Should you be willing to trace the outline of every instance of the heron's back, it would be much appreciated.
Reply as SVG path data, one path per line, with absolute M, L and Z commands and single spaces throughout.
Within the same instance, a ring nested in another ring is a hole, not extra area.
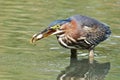
M 71 19 L 75 20 L 78 26 L 80 31 L 78 32 L 83 32 L 85 33 L 81 36 L 79 37 L 86 37 L 86 41 L 91 45 L 96 45 L 103 41 L 107 39 L 111 33 L 111 29 L 110 31 L 109 26 L 101 22 L 89 17 L 78 15 L 74 15 L 76 16 L 72 16 Z

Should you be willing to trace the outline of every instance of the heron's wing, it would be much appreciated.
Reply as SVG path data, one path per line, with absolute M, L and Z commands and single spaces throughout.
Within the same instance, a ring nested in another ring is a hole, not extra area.
M 76 16 L 72 16 L 71 18 L 76 21 L 78 26 L 80 30 L 80 32 L 83 32 L 84 34 L 84 35 L 79 37 L 83 37 L 83 36 L 86 38 L 83 40 L 87 40 L 85 41 L 91 44 L 96 45 L 101 42 L 108 38 L 108 37 L 111 33 L 111 32 L 108 25 L 105 24 L 92 18 L 84 16 L 78 15 L 74 15 Z

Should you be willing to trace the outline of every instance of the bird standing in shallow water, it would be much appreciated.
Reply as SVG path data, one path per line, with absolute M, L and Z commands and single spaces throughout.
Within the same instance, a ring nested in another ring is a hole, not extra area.
M 89 56 L 90 60 L 93 60 L 94 56 L 94 50 L 95 46 L 99 44 L 101 42 L 105 40 L 110 36 L 111 32 L 108 25 L 107 25 L 92 18 L 85 16 L 79 15 L 75 15 L 71 17 L 63 20 L 57 20 L 53 22 L 44 30 L 38 33 L 33 35 L 31 42 L 33 43 L 36 42 L 36 41 L 46 37 L 50 35 L 56 35 L 57 39 L 61 46 L 65 47 L 66 48 L 71 49 L 71 58 L 77 58 L 77 49 L 87 49 L 89 52 Z

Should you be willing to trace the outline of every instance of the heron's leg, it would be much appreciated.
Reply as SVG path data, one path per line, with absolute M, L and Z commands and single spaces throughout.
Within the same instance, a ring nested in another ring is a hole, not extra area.
M 94 59 L 94 49 L 90 49 L 89 52 L 89 62 L 92 63 L 93 63 Z
M 71 49 L 71 53 L 70 60 L 72 62 L 77 60 L 77 50 L 75 49 Z

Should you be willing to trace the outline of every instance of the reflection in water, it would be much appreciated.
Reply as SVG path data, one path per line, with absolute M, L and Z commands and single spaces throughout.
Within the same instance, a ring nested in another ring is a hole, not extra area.
M 57 80 L 104 80 L 105 76 L 106 74 L 107 76 L 107 74 L 110 69 L 110 62 L 102 63 L 98 63 L 98 62 L 94 60 L 92 64 L 90 64 L 88 59 L 77 60 L 73 59 L 75 60 L 71 60 L 70 65 L 63 71 L 58 75 Z

